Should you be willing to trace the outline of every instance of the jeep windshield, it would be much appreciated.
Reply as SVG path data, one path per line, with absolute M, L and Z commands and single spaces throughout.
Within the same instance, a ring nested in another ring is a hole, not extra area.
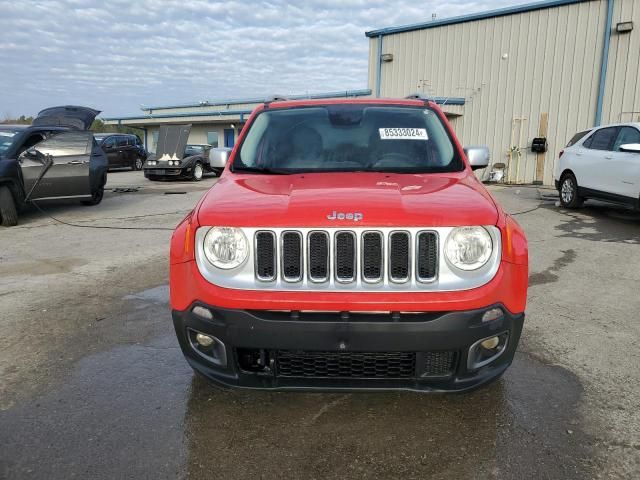
M 373 172 L 428 173 L 461 171 L 464 166 L 445 127 L 434 110 L 424 107 L 416 107 L 345 104 L 325 106 L 299 107 L 287 109 L 270 108 L 259 113 L 251 124 L 232 167 L 232 171 L 237 172 L 273 174 L 335 172 Z

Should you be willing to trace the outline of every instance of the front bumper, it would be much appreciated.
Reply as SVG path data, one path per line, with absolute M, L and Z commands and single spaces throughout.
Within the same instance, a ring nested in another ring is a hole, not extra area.
M 144 168 L 144 173 L 145 177 L 151 176 L 158 177 L 179 177 L 187 175 L 187 172 L 182 168 L 176 168 L 166 166 L 168 167 L 153 167 L 155 168 L 147 167 Z
M 500 376 L 511 363 L 522 331 L 524 314 L 511 314 L 505 308 L 501 318 L 485 323 L 481 320 L 484 312 L 496 305 L 474 310 L 418 314 L 304 313 L 225 309 L 196 303 L 184 311 L 172 310 L 174 325 L 184 355 L 194 369 L 217 383 L 233 387 L 285 390 L 385 390 L 438 391 L 465 391 L 487 383 Z M 503 352 L 489 363 L 477 369 L 468 369 L 468 349 L 481 339 L 506 333 L 508 337 Z M 217 351 L 223 359 L 212 360 L 194 348 L 194 331 L 215 337 L 225 347 Z M 260 370 L 248 368 L 246 352 L 263 355 L 267 368 Z M 192 313 L 195 306 L 205 307 L 213 314 L 210 320 Z M 402 355 L 402 367 L 386 364 Z M 365 364 L 378 361 L 374 366 Z M 284 367 L 285 356 L 289 363 Z M 443 362 L 450 362 L 443 368 Z

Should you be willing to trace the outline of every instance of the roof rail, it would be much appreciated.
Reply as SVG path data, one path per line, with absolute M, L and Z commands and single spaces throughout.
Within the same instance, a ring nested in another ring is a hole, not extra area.
M 283 96 L 277 95 L 273 95 L 275 96 L 268 97 L 264 102 L 264 107 L 266 108 L 268 107 L 270 103 L 275 102 L 281 101 L 285 101 L 289 100 L 289 99 Z
M 414 93 L 409 95 L 408 95 L 404 98 L 407 99 L 421 100 L 425 103 L 429 102 L 430 100 L 429 98 L 425 97 L 418 93 Z

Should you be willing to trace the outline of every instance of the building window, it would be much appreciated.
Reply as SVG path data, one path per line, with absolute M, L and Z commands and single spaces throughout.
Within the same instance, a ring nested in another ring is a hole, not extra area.
M 154 130 L 152 133 L 152 139 L 153 143 L 152 148 L 153 146 L 153 151 L 155 151 L 158 143 L 159 134 L 159 130 Z
M 207 143 L 213 147 L 218 147 L 218 132 L 207 132 Z

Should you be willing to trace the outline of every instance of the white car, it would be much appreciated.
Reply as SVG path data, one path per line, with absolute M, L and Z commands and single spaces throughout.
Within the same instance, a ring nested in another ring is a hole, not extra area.
M 625 123 L 594 128 L 577 133 L 560 153 L 554 173 L 555 185 L 559 192 L 561 205 L 572 209 L 581 206 L 584 200 L 590 198 L 628 205 L 634 208 L 640 208 L 640 123 Z

